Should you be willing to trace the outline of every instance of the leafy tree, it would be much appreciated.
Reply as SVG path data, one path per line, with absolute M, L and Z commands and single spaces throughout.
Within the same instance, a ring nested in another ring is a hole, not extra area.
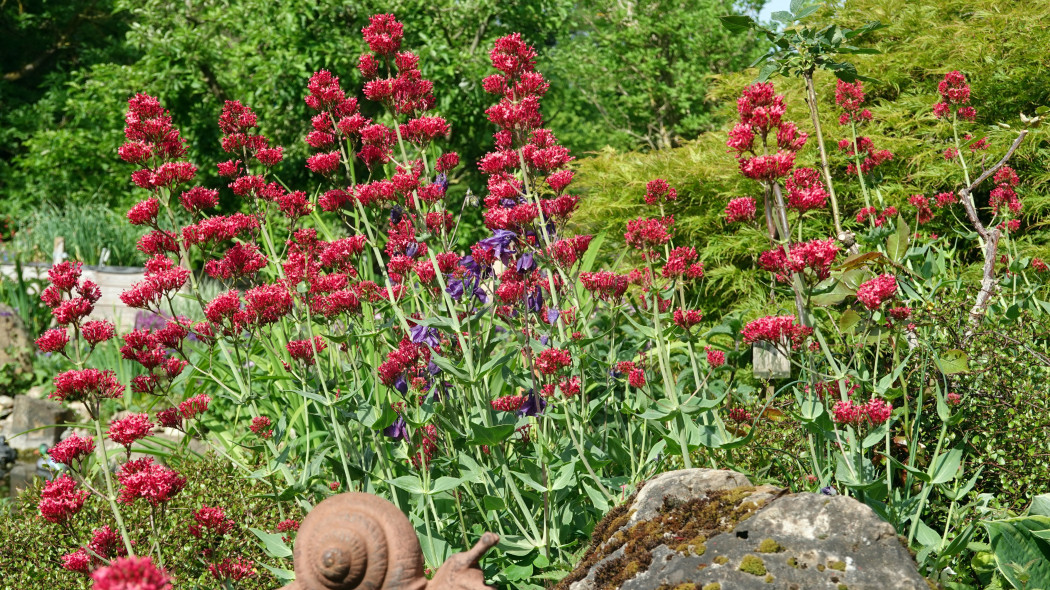
M 631 0 L 613 3 L 606 0 L 584 0 L 574 16 L 576 33 L 555 52 L 573 91 L 592 107 L 595 116 L 590 128 L 600 137 L 615 146 L 660 149 L 677 145 L 718 123 L 708 94 L 711 75 L 741 70 L 755 57 L 758 45 L 753 32 L 723 30 L 718 24 L 719 17 L 742 9 L 756 12 L 765 2 L 761 0 L 741 4 L 732 0 Z

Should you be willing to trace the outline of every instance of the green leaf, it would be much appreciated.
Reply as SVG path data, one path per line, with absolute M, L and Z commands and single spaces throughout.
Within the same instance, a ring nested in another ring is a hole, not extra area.
M 838 321 L 839 330 L 843 332 L 848 332 L 862 320 L 862 318 L 858 313 L 851 309 L 843 312 Z
M 387 480 L 387 483 L 395 487 L 409 492 L 415 494 L 423 494 L 423 489 L 422 482 L 419 477 L 415 476 L 405 475 L 393 479 Z
M 795 20 L 793 14 L 787 11 L 776 11 L 770 15 L 773 20 L 778 21 L 785 24 L 791 24 Z
M 471 421 L 470 426 L 472 434 L 471 443 L 479 445 L 497 445 L 508 437 L 514 432 L 515 424 L 511 423 L 504 423 L 491 426 L 486 426 Z
M 806 6 L 807 0 L 791 0 L 789 7 L 789 9 L 792 13 L 796 14 Z
M 769 60 L 761 67 L 756 79 L 759 82 L 765 82 L 776 72 L 779 66 L 775 61 Z
M 943 374 L 949 375 L 969 372 L 968 363 L 968 356 L 964 351 L 957 349 L 951 349 L 942 354 L 936 361 L 937 366 Z
M 429 493 L 434 494 L 455 488 L 461 485 L 465 480 L 462 478 L 455 478 L 443 476 L 434 481 L 430 490 Z
M 909 247 L 911 235 L 909 227 L 902 216 L 898 215 L 896 227 L 896 233 L 889 236 L 886 242 L 886 250 L 890 258 L 897 262 L 902 261 Z
M 961 449 L 956 448 L 951 450 L 937 458 L 930 470 L 932 484 L 940 484 L 953 480 L 958 472 L 962 459 L 963 453 Z
M 809 6 L 799 11 L 795 11 L 795 20 L 800 20 L 813 14 L 819 10 L 821 6 L 818 4 Z
M 755 22 L 750 16 L 740 15 L 728 15 L 726 16 L 719 17 L 723 27 L 732 32 L 744 32 L 757 26 Z
M 1034 497 L 1031 506 L 1029 507 L 1028 514 L 1034 516 L 1045 516 L 1050 517 L 1050 494 L 1041 494 Z
M 272 557 L 279 558 L 284 558 L 292 556 L 292 551 L 284 541 L 281 534 L 271 533 L 266 532 L 259 529 L 250 527 L 249 530 L 262 542 L 265 552 Z
M 1047 531 L 1050 527 L 1050 518 L 1040 517 L 1026 517 L 986 522 L 982 523 L 987 532 L 998 571 L 1016 588 L 1050 588 L 1050 543 L 1034 534 L 1035 531 Z

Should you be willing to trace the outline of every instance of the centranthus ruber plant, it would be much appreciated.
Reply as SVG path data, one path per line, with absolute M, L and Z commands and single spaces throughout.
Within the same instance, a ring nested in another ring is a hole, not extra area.
M 306 509 L 335 492 L 363 491 L 384 495 L 406 512 L 420 536 L 427 568 L 435 568 L 487 529 L 500 533 L 499 551 L 485 572 L 500 586 L 528 588 L 565 574 L 597 520 L 634 485 L 661 469 L 700 465 L 748 470 L 757 433 L 773 420 L 794 420 L 798 449 L 783 467 L 750 469 L 796 490 L 831 490 L 861 498 L 912 542 L 919 539 L 930 563 L 944 563 L 964 505 L 955 501 L 940 534 L 930 526 L 929 495 L 958 489 L 964 448 L 948 440 L 947 427 L 959 421 L 951 378 L 965 370 L 965 352 L 945 349 L 946 331 L 917 317 L 945 281 L 937 241 L 922 242 L 874 184 L 872 170 L 890 159 L 857 130 L 871 119 L 860 82 L 838 85 L 839 120 L 850 127 L 842 185 L 858 182 L 856 225 L 826 235 L 850 193 L 834 194 L 825 153 L 814 163 L 806 143 L 823 132 L 790 122 L 784 97 L 768 81 L 745 87 L 737 103 L 739 121 L 729 132 L 727 166 L 735 166 L 761 196 L 728 198 L 725 221 L 763 243 L 756 267 L 768 273 L 768 315 L 749 320 L 700 308 L 698 294 L 714 272 L 679 234 L 682 206 L 672 178 L 638 183 L 635 219 L 593 235 L 576 233 L 572 156 L 542 115 L 548 84 L 536 67 L 536 50 L 518 33 L 499 38 L 488 54 L 494 71 L 480 82 L 493 101 L 485 113 L 495 129 L 490 151 L 475 163 L 487 181 L 480 201 L 448 202 L 449 174 L 465 162 L 441 146 L 455 130 L 439 115 L 425 60 L 402 46 L 405 26 L 390 15 L 375 15 L 364 28 L 357 73 L 316 71 L 302 89 L 310 117 L 300 122 L 309 156 L 296 162 L 262 133 L 271 124 L 241 101 L 227 101 L 217 116 L 226 161 L 216 163 L 220 185 L 205 186 L 159 98 L 141 94 L 129 99 L 122 159 L 138 167 L 130 176 L 144 198 L 128 212 L 128 222 L 144 226 L 145 278 L 122 294 L 124 304 L 165 318 L 160 325 L 122 333 L 121 355 L 139 368 L 124 384 L 109 370 L 85 366 L 92 349 L 115 335 L 111 324 L 87 319 L 99 294 L 72 265 L 55 267 L 45 298 L 61 327 L 40 337 L 40 349 L 68 356 L 78 368 L 57 377 L 55 398 L 84 403 L 95 424 L 95 437 L 78 433 L 50 451 L 65 473 L 47 485 L 39 505 L 43 517 L 65 527 L 86 502 L 104 501 L 113 519 L 68 557 L 67 568 L 104 577 L 153 565 L 174 572 L 162 542 L 169 503 L 193 483 L 152 457 L 135 457 L 158 425 L 206 439 L 247 478 L 262 483 L 283 514 L 276 533 L 249 528 L 273 559 L 286 559 L 295 522 L 283 510 Z M 958 122 L 972 117 L 959 77 L 952 75 L 941 91 L 966 186 L 908 200 L 919 223 L 961 202 L 986 249 L 1008 233 L 1020 207 L 1017 175 L 1002 160 L 970 184 Z M 199 570 L 229 589 L 261 570 L 228 547 L 240 525 L 221 506 L 199 505 L 182 518 Z M 790 364 L 787 381 L 762 393 L 746 364 L 766 354 Z M 461 212 L 481 206 L 485 237 L 457 252 Z M 988 177 L 996 183 L 990 206 L 1000 227 L 979 225 L 971 192 Z M 918 451 L 933 414 L 941 428 L 932 454 Z M 309 170 L 311 183 L 290 187 L 280 173 L 294 166 Z M 132 412 L 113 417 L 114 400 L 123 396 Z M 354 97 L 346 80 L 360 75 L 363 92 Z M 268 572 L 290 580 L 289 562 Z M 128 505 L 145 517 L 128 527 Z M 104 466 L 115 456 L 123 462 L 113 475 Z

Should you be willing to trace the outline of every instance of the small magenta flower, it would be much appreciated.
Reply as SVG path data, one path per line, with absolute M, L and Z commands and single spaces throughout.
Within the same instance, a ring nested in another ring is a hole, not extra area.
M 958 393 L 952 392 L 947 394 L 946 398 L 946 402 L 951 406 L 956 406 L 960 404 L 962 400 L 961 396 Z
M 38 348 L 41 352 L 50 353 L 62 352 L 65 348 L 69 341 L 69 336 L 66 328 L 56 328 L 48 330 L 35 341 Z
M 722 351 L 713 349 L 711 346 L 706 346 L 705 349 L 707 361 L 712 368 L 716 368 L 725 365 L 726 360 L 725 353 Z
M 559 349 L 546 349 L 537 356 L 535 363 L 537 370 L 544 375 L 551 375 L 571 365 L 572 361 L 571 355 L 567 350 Z

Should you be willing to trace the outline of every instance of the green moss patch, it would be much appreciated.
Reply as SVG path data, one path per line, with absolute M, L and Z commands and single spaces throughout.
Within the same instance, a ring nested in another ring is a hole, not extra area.
M 754 555 L 747 555 L 742 560 L 739 566 L 738 570 L 757 576 L 762 576 L 768 574 L 762 559 Z

